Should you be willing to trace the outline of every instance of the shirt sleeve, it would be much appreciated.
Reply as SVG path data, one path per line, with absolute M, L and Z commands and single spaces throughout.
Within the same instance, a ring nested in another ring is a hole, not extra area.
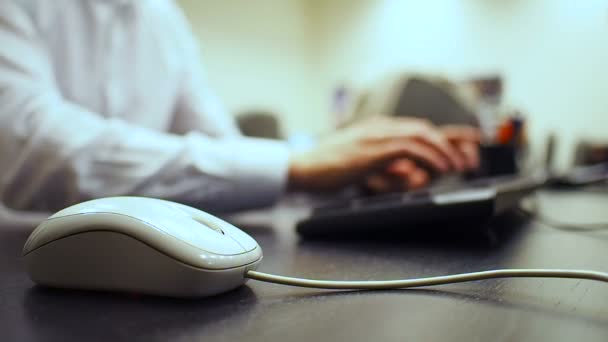
M 165 16 L 167 23 L 175 32 L 173 38 L 180 51 L 184 61 L 181 74 L 180 87 L 176 103 L 172 132 L 183 133 L 193 130 L 201 131 L 208 135 L 222 138 L 239 136 L 240 132 L 235 123 L 234 119 L 209 85 L 203 66 L 199 45 L 185 16 L 178 6 L 171 2 Z
M 282 143 L 256 139 L 217 139 L 195 132 L 179 135 L 160 132 L 140 127 L 120 119 L 107 119 L 96 113 L 63 98 L 54 80 L 53 69 L 33 22 L 26 12 L 11 1 L 0 3 L 0 113 L 0 199 L 7 208 L 23 210 L 53 211 L 75 202 L 93 198 L 120 195 L 137 195 L 163 198 L 188 204 L 210 211 L 224 211 L 263 206 L 272 203 L 282 191 L 286 177 L 289 154 L 287 146 Z

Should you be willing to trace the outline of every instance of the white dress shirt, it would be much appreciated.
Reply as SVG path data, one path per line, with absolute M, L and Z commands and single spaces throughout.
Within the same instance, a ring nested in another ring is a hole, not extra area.
M 1 0 L 0 5 L 0 202 L 3 210 L 52 211 L 82 200 L 115 195 L 137 195 L 163 198 L 187 203 L 206 210 L 221 211 L 260 206 L 271 203 L 281 193 L 285 183 L 289 153 L 286 144 L 240 137 L 232 120 L 205 83 L 197 45 L 185 17 L 171 0 Z

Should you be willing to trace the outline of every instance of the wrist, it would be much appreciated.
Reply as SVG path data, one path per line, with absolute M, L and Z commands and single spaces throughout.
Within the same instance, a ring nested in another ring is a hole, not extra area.
M 307 189 L 308 168 L 307 164 L 308 164 L 305 152 L 295 152 L 291 154 L 289 160 L 287 182 L 287 191 L 294 192 L 298 192 L 303 191 Z
M 306 167 L 303 165 L 305 164 L 303 160 L 302 152 L 293 152 L 289 157 L 289 165 L 287 169 L 287 191 L 292 192 L 297 192 L 302 191 L 306 188 L 304 179 L 306 179 Z

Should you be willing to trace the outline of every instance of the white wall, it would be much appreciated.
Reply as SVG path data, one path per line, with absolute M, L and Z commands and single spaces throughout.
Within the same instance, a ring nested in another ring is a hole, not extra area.
M 323 70 L 325 93 L 340 82 L 348 81 L 356 85 L 363 85 L 389 72 L 412 69 L 439 72 L 456 77 L 491 71 L 501 72 L 506 79 L 506 100 L 530 113 L 532 137 L 538 144 L 547 130 L 557 130 L 562 140 L 559 158 L 562 164 L 566 163 L 571 150 L 565 147 L 581 136 L 608 138 L 608 29 L 608 0 L 431 0 L 419 1 L 397 0 L 315 0 L 318 9 L 317 30 L 324 33 L 320 51 L 325 62 Z
M 301 131 L 316 132 L 323 128 L 323 104 L 315 88 L 314 58 L 310 40 L 308 14 L 309 7 L 305 0 L 178 0 L 190 21 L 194 31 L 201 43 L 204 61 L 211 84 L 233 114 L 237 114 L 245 110 L 256 109 L 269 110 L 282 116 L 287 131 L 292 133 Z

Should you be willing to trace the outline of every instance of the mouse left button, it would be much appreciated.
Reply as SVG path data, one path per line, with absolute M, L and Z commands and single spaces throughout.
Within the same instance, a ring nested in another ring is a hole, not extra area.
M 22 251 L 22 255 L 26 255 L 43 244 L 45 240 L 44 236 L 46 232 L 47 221 L 44 221 L 34 229 L 34 230 L 29 236 L 25 243 Z

